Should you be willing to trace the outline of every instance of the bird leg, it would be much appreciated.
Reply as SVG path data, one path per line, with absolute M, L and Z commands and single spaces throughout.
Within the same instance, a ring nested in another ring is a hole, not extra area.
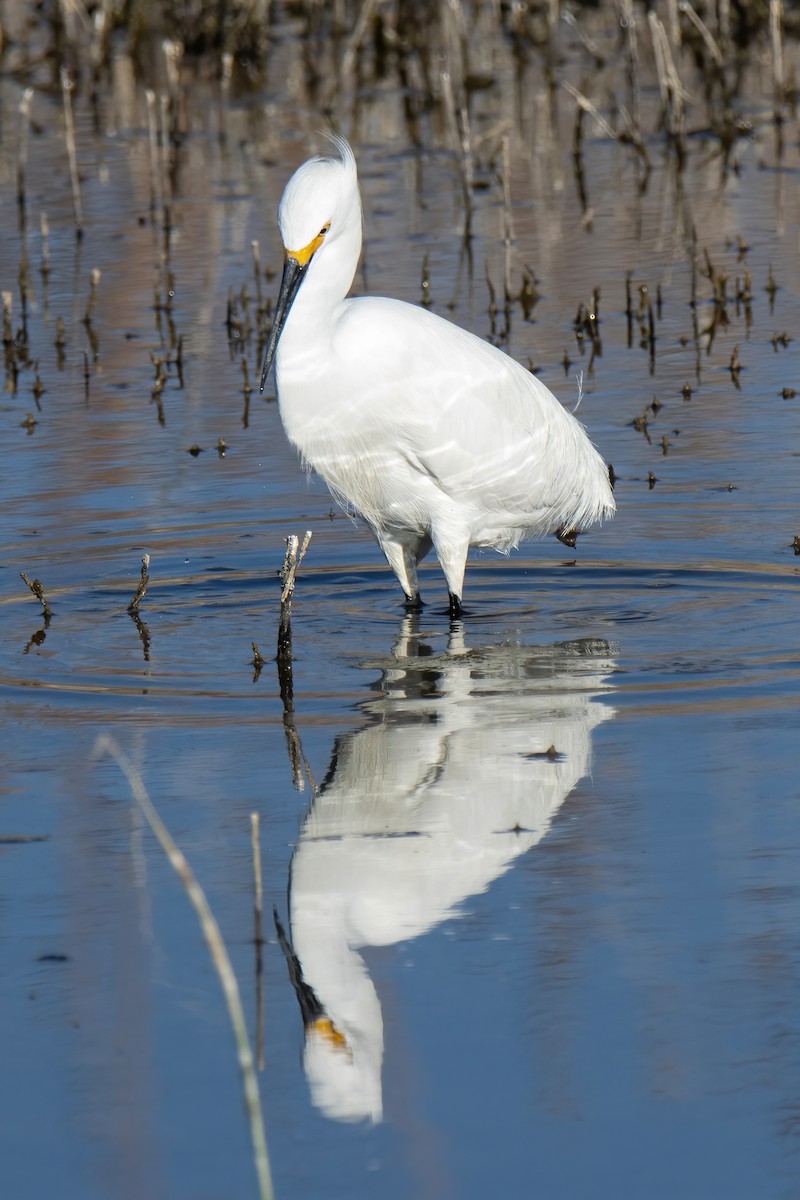
M 418 611 L 424 606 L 419 593 L 417 574 L 417 565 L 431 549 L 432 542 L 428 534 L 420 535 L 414 543 L 399 542 L 386 534 L 381 534 L 376 531 L 378 542 L 390 566 L 399 580 L 405 596 L 405 606 L 408 611 Z

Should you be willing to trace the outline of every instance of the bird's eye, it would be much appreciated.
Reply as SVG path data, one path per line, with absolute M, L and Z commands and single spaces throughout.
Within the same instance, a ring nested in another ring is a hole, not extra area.
M 321 238 L 326 235 L 330 228 L 330 222 L 327 222 L 321 229 L 318 235 Z

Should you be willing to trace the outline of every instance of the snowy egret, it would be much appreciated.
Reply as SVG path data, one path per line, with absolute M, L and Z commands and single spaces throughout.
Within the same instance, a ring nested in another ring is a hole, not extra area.
M 447 580 L 451 618 L 460 616 L 466 558 L 470 545 L 508 551 L 525 538 L 553 533 L 574 546 L 574 532 L 615 512 L 607 466 L 592 445 L 581 425 L 531 373 L 494 346 L 423 308 L 385 297 L 347 298 L 362 248 L 362 216 L 355 157 L 344 138 L 332 137 L 338 157 L 309 159 L 289 180 L 279 206 L 278 222 L 286 254 L 282 281 L 265 353 L 261 390 L 275 358 L 278 401 L 285 431 L 305 461 L 324 479 L 334 496 L 367 520 L 402 587 L 409 607 L 420 606 L 416 566 L 433 546 Z

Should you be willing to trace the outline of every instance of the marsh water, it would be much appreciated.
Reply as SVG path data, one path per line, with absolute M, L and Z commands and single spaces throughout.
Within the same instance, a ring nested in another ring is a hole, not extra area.
M 520 80 L 502 58 L 472 104 L 478 175 L 468 254 L 459 158 L 433 120 L 413 146 L 397 84 L 373 85 L 336 114 L 359 159 L 367 246 L 355 290 L 422 301 L 528 363 L 582 420 L 616 474 L 617 519 L 566 549 L 553 539 L 508 557 L 476 553 L 468 565 L 464 622 L 448 622 L 444 581 L 435 564 L 422 568 L 423 613 L 410 617 L 376 544 L 301 467 L 283 434 L 271 384 L 259 395 L 258 289 L 274 299 L 282 261 L 274 214 L 286 178 L 321 142 L 322 116 L 301 87 L 301 39 L 287 18 L 269 87 L 240 95 L 186 74 L 166 255 L 145 93 L 121 52 L 99 102 L 77 89 L 74 104 L 84 235 L 76 239 L 60 93 L 42 86 L 32 97 L 24 211 L 15 198 L 21 81 L 9 70 L 0 80 L 2 282 L 14 337 L 25 319 L 27 347 L 2 396 L 0 623 L 0 991 L 2 1195 L 17 1200 L 183 1200 L 256 1194 L 236 1058 L 221 992 L 187 897 L 139 814 L 119 765 L 94 751 L 103 734 L 132 762 L 208 897 L 234 962 L 254 1045 L 263 1019 L 262 1103 L 278 1197 L 536 1197 L 545 1200 L 787 1198 L 800 1194 L 800 560 L 792 550 L 800 528 L 800 163 L 797 117 L 773 124 L 767 66 L 750 74 L 741 129 L 728 170 L 710 132 L 692 119 L 684 169 L 654 134 L 647 180 L 636 154 L 586 117 L 580 190 L 572 155 L 574 101 L 531 67 Z M 287 716 L 274 663 L 284 539 L 312 530 L 293 605 L 293 708 Z M 260 814 L 264 891 L 263 1012 L 257 1002 L 250 813 Z M 503 313 L 504 273 L 518 294 L 527 268 L 540 295 L 527 320 L 516 298 Z M 598 342 L 574 327 L 579 304 L 598 314 Z M 148 553 L 150 582 L 135 619 L 127 610 Z M 577 76 L 580 44 L 566 28 L 561 49 Z M 19 576 L 42 582 L 50 619 Z M 510 208 L 500 178 L 507 134 Z M 256 284 L 251 243 L 259 239 L 262 271 Z M 273 905 L 292 950 L 280 947 Z

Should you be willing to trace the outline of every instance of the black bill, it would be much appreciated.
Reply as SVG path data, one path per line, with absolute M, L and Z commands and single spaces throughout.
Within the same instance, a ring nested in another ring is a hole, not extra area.
M 272 364 L 283 328 L 308 266 L 308 261 L 303 266 L 295 258 L 287 257 L 285 260 L 282 279 L 272 325 L 266 347 L 259 391 L 263 392 L 268 374 Z

